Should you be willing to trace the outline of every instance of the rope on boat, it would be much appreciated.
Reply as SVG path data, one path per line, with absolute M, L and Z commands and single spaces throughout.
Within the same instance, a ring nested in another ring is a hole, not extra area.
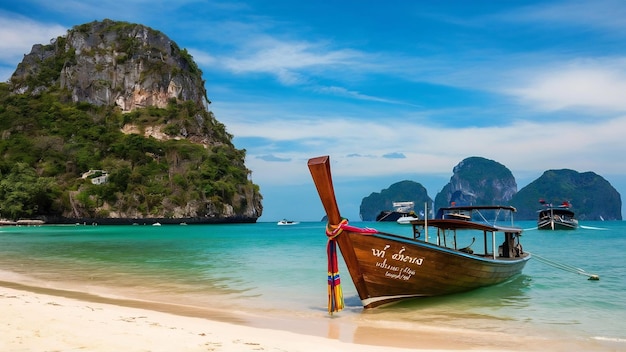
M 328 238 L 327 247 L 328 273 L 328 311 L 331 315 L 335 312 L 341 311 L 344 307 L 344 300 L 339 271 L 337 258 L 336 237 L 340 235 L 343 230 L 343 226 L 346 226 L 348 222 L 347 219 L 343 219 L 334 229 L 330 224 L 327 224 L 326 234 Z
M 331 315 L 335 312 L 341 311 L 345 306 L 338 265 L 337 254 L 337 245 L 336 238 L 345 230 L 365 234 L 370 234 L 378 232 L 374 229 L 367 228 L 363 229 L 348 225 L 348 220 L 344 218 L 338 225 L 334 226 L 328 223 L 326 229 L 326 234 L 328 239 L 327 246 L 328 274 L 328 311 Z
M 550 266 L 566 271 L 581 275 L 587 276 L 589 280 L 599 280 L 599 276 L 595 274 L 591 274 L 580 268 L 575 267 L 571 265 L 554 261 L 546 258 L 534 253 L 531 253 L 532 257 L 536 258 L 539 261 Z

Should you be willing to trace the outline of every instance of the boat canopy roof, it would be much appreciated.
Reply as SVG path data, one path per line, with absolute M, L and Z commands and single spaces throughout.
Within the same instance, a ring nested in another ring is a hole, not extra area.
M 459 206 L 447 207 L 439 208 L 437 213 L 435 217 L 437 219 L 454 218 L 467 220 L 471 220 L 474 215 L 477 215 L 481 218 L 487 222 L 483 213 L 492 211 L 499 215 L 502 210 L 507 214 L 511 214 L 516 212 L 516 208 L 511 206 L 495 205 L 484 205 L 480 206 Z M 498 216 L 496 214 L 496 219 Z
M 456 230 L 460 229 L 475 230 L 495 232 L 499 232 L 522 233 L 522 228 L 494 225 L 484 223 L 464 220 L 446 219 L 428 219 L 426 220 L 417 220 L 411 221 L 411 224 L 415 226 L 429 226 L 447 230 Z
M 573 216 L 575 215 L 574 211 L 570 210 L 569 208 L 557 207 L 547 207 L 539 210 L 538 213 L 543 214 L 551 214 L 549 213 L 558 214 L 563 214 Z
M 482 205 L 478 206 L 459 206 L 447 207 L 439 208 L 439 212 L 446 211 L 463 210 L 467 211 L 480 210 L 507 210 L 512 212 L 516 212 L 517 211 L 515 207 L 511 206 L 499 205 Z
M 410 222 L 415 226 L 423 226 L 434 227 L 447 230 L 470 229 L 483 231 L 498 232 L 521 233 L 522 229 L 512 225 L 512 213 L 517 211 L 513 206 L 497 205 L 480 205 L 478 206 L 459 206 L 439 208 L 436 217 L 433 219 L 415 220 Z M 496 224 L 497 220 L 502 216 L 501 211 L 511 216 L 504 215 L 504 219 L 511 219 L 511 226 L 503 226 Z

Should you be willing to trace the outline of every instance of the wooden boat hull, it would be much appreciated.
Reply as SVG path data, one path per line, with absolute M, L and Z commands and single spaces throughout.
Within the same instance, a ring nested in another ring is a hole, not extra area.
M 542 221 L 538 222 L 538 229 L 541 230 L 573 230 L 578 228 L 578 222 L 576 221 L 571 221 L 567 222 L 559 221 L 552 219 L 553 220 Z
M 539 218 L 537 224 L 537 228 L 540 230 L 572 230 L 577 229 L 579 225 L 577 220 L 574 216 L 574 212 L 564 209 L 549 209 L 543 210 L 539 213 Z
M 481 287 L 502 283 L 521 273 L 530 256 L 494 260 L 493 258 L 469 254 L 423 242 L 389 234 L 363 234 L 349 231 L 345 231 L 336 239 L 360 298 L 365 308 L 371 308 L 396 301 L 414 297 L 425 297 L 464 292 Z

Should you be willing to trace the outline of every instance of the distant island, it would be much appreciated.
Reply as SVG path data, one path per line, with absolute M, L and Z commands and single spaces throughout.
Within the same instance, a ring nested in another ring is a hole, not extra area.
M 570 202 L 579 220 L 622 220 L 621 209 L 621 196 L 613 186 L 602 177 L 592 172 L 581 173 L 567 169 L 545 171 L 543 175 L 523 188 L 518 192 L 515 178 L 509 169 L 496 161 L 474 156 L 463 160 L 453 168 L 453 174 L 449 183 L 445 185 L 432 202 L 421 184 L 407 180 L 396 183 L 378 193 L 374 192 L 362 200 L 360 214 L 363 221 L 375 221 L 375 215 L 384 210 L 390 210 L 392 202 L 408 200 L 415 201 L 415 205 L 428 203 L 435 209 L 453 204 L 460 205 L 513 205 L 518 211 L 514 217 L 518 220 L 536 220 L 540 199 L 557 205 L 564 201 Z

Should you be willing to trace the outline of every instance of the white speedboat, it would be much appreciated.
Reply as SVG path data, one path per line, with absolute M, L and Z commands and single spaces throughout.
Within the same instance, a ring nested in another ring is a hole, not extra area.
M 407 216 L 403 216 L 397 219 L 396 222 L 399 224 L 411 224 L 411 220 L 412 221 L 420 219 L 416 216 L 408 215 Z
M 277 225 L 281 226 L 290 225 L 296 225 L 300 223 L 296 221 L 294 221 L 289 220 L 283 219 L 279 221 L 278 221 Z

